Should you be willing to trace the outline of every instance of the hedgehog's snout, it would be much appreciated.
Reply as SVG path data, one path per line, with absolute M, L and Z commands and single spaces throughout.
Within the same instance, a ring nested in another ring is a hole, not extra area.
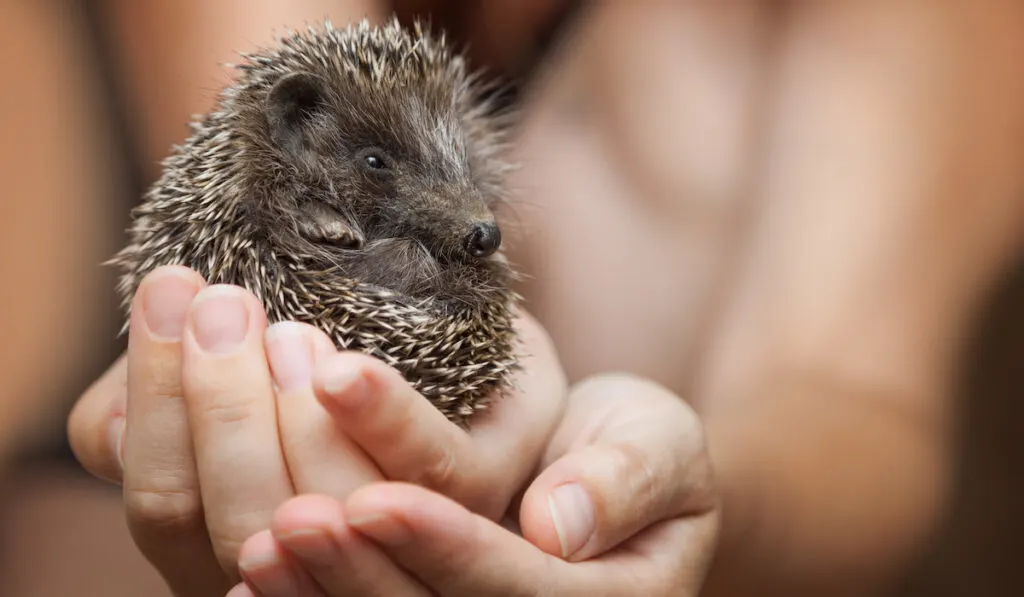
M 501 234 L 500 229 L 496 222 L 489 221 L 474 224 L 465 239 L 467 251 L 474 257 L 482 259 L 490 256 L 496 252 L 499 248 L 501 243 Z

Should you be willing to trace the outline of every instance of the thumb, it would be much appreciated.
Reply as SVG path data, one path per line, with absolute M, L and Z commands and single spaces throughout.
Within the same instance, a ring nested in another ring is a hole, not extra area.
M 546 462 L 550 462 L 523 496 L 519 522 L 524 537 L 543 551 L 577 562 L 607 551 L 654 524 L 681 516 L 701 514 L 715 509 L 711 468 L 699 419 L 684 401 L 661 386 L 630 376 L 604 375 L 581 382 L 570 393 L 568 410 L 548 452 Z
M 102 479 L 119 484 L 122 479 L 119 450 L 122 439 L 125 418 L 127 397 L 127 355 L 122 355 L 99 379 L 90 386 L 75 405 L 68 418 L 67 433 L 72 450 L 77 459 L 88 472 Z

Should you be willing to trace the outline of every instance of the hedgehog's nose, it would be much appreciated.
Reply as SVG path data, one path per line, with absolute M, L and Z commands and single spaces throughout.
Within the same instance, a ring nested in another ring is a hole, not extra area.
M 475 225 L 467 237 L 466 244 L 468 250 L 470 254 L 477 258 L 484 258 L 489 256 L 496 252 L 500 246 L 501 242 L 501 235 L 500 230 L 496 223 L 492 222 L 483 222 Z

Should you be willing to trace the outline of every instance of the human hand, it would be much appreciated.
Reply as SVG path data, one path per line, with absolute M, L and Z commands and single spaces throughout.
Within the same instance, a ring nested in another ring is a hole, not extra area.
M 269 527 L 274 510 L 288 499 L 302 493 L 321 493 L 342 500 L 364 484 L 389 480 L 423 484 L 491 520 L 499 520 L 535 470 L 562 409 L 565 382 L 552 349 L 539 327 L 524 315 L 520 327 L 527 353 L 516 391 L 476 417 L 468 433 L 448 421 L 392 369 L 365 355 L 335 351 L 326 336 L 310 326 L 286 322 L 266 328 L 266 315 L 254 296 L 234 286 L 207 286 L 195 271 L 165 266 L 145 278 L 133 302 L 127 355 L 79 401 L 69 423 L 69 434 L 78 457 L 87 469 L 102 477 L 123 483 L 128 522 L 136 543 L 177 594 L 192 596 L 220 595 L 236 580 L 239 545 L 250 535 Z
M 699 419 L 679 398 L 660 387 L 630 377 L 601 376 L 580 384 L 570 395 L 568 411 L 546 453 L 542 472 L 526 491 L 520 511 L 522 537 L 428 489 L 400 483 L 376 483 L 361 488 L 344 501 L 321 495 L 299 495 L 276 510 L 271 528 L 253 535 L 241 548 L 241 565 L 245 582 L 233 588 L 228 597 L 351 597 L 386 595 L 390 597 L 546 595 L 697 595 L 713 553 L 718 526 L 718 510 L 712 487 L 712 473 Z

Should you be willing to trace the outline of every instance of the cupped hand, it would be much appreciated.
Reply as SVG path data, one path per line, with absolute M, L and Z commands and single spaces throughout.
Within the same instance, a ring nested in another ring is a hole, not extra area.
M 390 597 L 480 597 L 518 595 L 582 596 L 608 595 L 697 596 L 715 547 L 719 518 L 709 460 L 698 418 L 680 399 L 659 386 L 625 376 L 601 376 L 579 385 L 570 395 L 569 410 L 545 456 L 545 467 L 524 495 L 520 515 L 522 534 L 501 526 L 428 489 L 403 483 L 376 483 L 361 488 L 344 501 L 321 495 L 301 495 L 278 507 L 271 528 L 253 535 L 242 547 L 241 564 L 245 581 L 232 589 L 228 597 L 353 597 L 386 595 Z
M 550 343 L 535 322 L 523 314 L 519 325 L 524 343 L 523 371 L 516 380 L 517 390 L 475 418 L 469 433 L 449 422 L 395 371 L 376 359 L 350 352 L 337 352 L 324 334 L 308 325 L 286 322 L 267 327 L 266 313 L 253 295 L 236 286 L 207 286 L 197 273 L 177 266 L 154 270 L 141 284 L 133 303 L 127 354 L 83 396 L 69 420 L 69 436 L 83 466 L 98 476 L 123 483 L 128 522 L 137 545 L 179 596 L 221 595 L 238 578 L 237 557 L 243 540 L 270 526 L 275 510 L 296 494 L 315 493 L 342 500 L 364 485 L 389 480 L 420 485 L 446 496 L 488 520 L 500 520 L 537 467 L 564 406 L 565 381 Z

